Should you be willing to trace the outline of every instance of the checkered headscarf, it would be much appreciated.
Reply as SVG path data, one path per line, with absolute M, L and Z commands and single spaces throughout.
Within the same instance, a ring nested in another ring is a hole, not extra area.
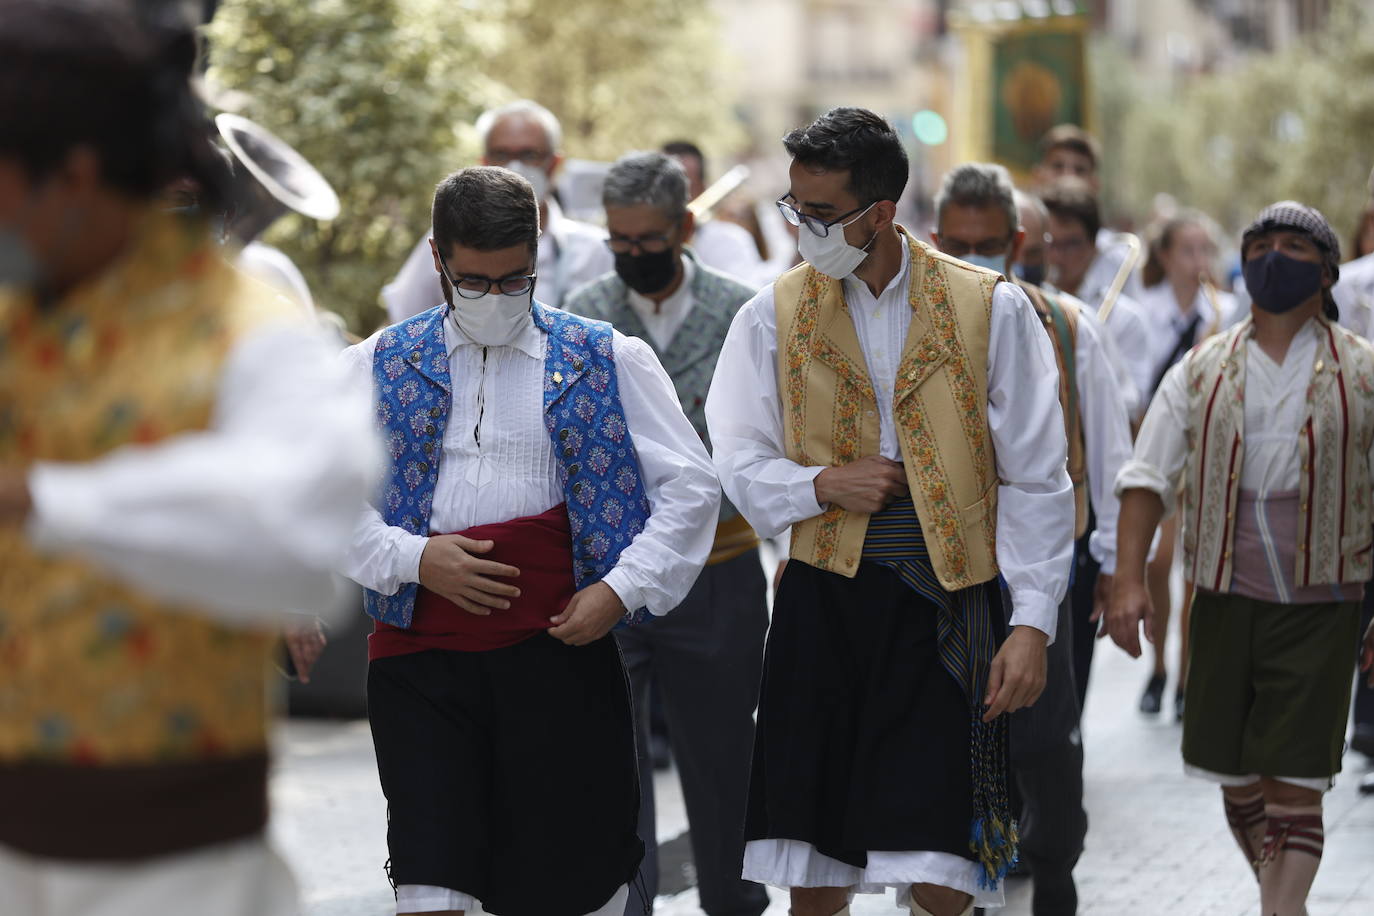
M 1252 239 L 1273 231 L 1293 231 L 1307 234 L 1322 252 L 1324 263 L 1331 271 L 1333 286 L 1339 275 L 1339 265 L 1341 258 L 1339 242 L 1329 223 L 1319 210 L 1294 201 L 1282 201 L 1267 206 L 1243 232 L 1241 246 L 1242 256 Z

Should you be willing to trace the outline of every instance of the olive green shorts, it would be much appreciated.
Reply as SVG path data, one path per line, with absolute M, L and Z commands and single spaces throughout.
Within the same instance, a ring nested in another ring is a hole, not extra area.
M 1356 602 L 1287 605 L 1198 590 L 1191 615 L 1189 665 L 1183 735 L 1183 758 L 1188 765 L 1220 775 L 1324 779 L 1340 771 L 1359 638 L 1360 604 Z

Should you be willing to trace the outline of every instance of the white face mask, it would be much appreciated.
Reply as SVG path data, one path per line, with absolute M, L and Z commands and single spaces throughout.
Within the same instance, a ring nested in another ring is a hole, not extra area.
M 992 256 L 982 255 L 975 252 L 970 252 L 959 258 L 967 263 L 994 271 L 1007 276 L 1008 274 L 1006 254 Z
M 526 164 L 518 159 L 505 163 L 502 167 L 514 172 L 527 180 L 532 185 L 536 201 L 543 203 L 549 188 L 549 178 L 546 172 L 540 167 Z
M 867 249 L 873 242 L 873 238 L 861 249 L 848 244 L 844 235 L 843 228 L 862 218 L 875 203 L 866 208 L 846 223 L 832 225 L 827 236 L 821 238 L 803 225 L 798 234 L 798 249 L 800 254 L 814 269 L 831 278 L 841 280 L 849 276 L 867 258 Z
M 501 346 L 511 344 L 531 323 L 531 306 L 533 290 L 520 295 L 507 295 L 491 291 L 478 298 L 468 299 L 455 295 L 453 313 L 455 323 L 473 341 L 484 346 Z

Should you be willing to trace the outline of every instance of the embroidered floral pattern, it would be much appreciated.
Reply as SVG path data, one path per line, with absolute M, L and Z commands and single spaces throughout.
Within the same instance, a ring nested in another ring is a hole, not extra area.
M 615 476 L 615 485 L 618 490 L 626 495 L 630 495 L 640 488 L 639 476 L 635 469 L 628 465 L 623 465 L 617 472 Z

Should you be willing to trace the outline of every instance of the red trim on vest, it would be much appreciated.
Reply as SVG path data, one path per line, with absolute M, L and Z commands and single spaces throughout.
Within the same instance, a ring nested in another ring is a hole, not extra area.
M 1210 423 L 1215 401 L 1224 377 L 1224 373 L 1218 376 L 1208 402 L 1201 431 L 1201 450 L 1198 466 L 1198 494 L 1197 515 L 1194 530 L 1200 532 L 1202 511 L 1205 504 L 1205 493 L 1207 458 L 1207 447 L 1209 439 Z M 1194 567 L 1191 577 L 1193 581 L 1200 581 L 1198 563 L 1200 562 L 1201 544 L 1198 543 L 1198 552 L 1194 559 Z
M 1340 460 L 1340 494 L 1346 494 L 1348 445 L 1349 435 L 1349 408 L 1346 389 L 1332 329 L 1328 324 L 1327 332 L 1338 389 L 1340 393 L 1342 414 L 1341 415 L 1342 428 Z M 1346 501 L 1342 496 L 1340 504 L 1338 535 L 1338 559 L 1337 582 L 1344 582 L 1344 550 L 1342 542 L 1345 533 Z
M 1312 419 L 1309 417 L 1305 427 L 1309 450 L 1308 457 L 1308 500 L 1304 541 L 1300 546 L 1303 557 L 1303 571 L 1302 582 L 1298 585 L 1305 586 L 1310 585 L 1310 563 L 1313 513 L 1310 503 L 1313 494 L 1317 493 L 1315 478 L 1316 470 L 1315 451 L 1315 439 Z
M 1214 589 L 1219 592 L 1222 588 L 1222 582 L 1231 540 L 1232 518 L 1232 499 L 1239 487 L 1236 468 L 1236 459 L 1241 443 L 1241 437 L 1237 434 L 1233 440 L 1233 444 L 1228 464 L 1228 474 L 1225 507 L 1225 515 L 1222 544 L 1222 553 L 1218 564 Z
M 551 627 L 550 618 L 563 610 L 575 592 L 570 527 L 566 504 L 561 503 L 542 514 L 467 529 L 457 533 L 475 540 L 491 540 L 494 547 L 480 558 L 517 567 L 521 571 L 519 577 L 508 581 L 519 586 L 521 593 L 507 609 L 497 609 L 487 616 L 473 615 L 447 599 L 423 587 L 418 590 L 411 626 L 405 630 L 377 621 L 369 640 L 369 660 L 435 649 L 472 652 L 509 647 Z

